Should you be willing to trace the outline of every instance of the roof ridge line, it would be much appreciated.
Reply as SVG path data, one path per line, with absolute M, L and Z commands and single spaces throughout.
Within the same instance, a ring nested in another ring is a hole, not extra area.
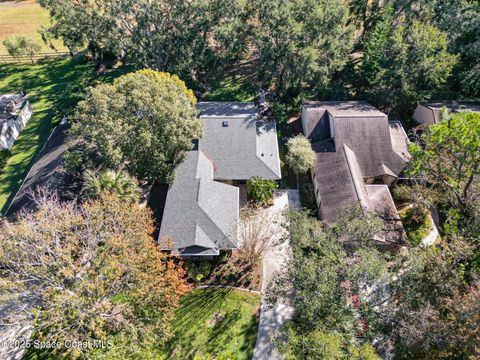
M 356 160 L 356 156 L 354 152 L 345 144 L 343 144 L 343 149 L 350 175 L 351 176 L 354 187 L 355 192 L 359 201 L 362 211 L 363 212 L 366 210 L 367 206 L 362 200 L 362 196 L 360 196 L 360 189 L 358 189 L 358 187 L 356 179 L 353 173 L 349 159 L 347 155 L 346 150 L 347 149 L 352 152 Z

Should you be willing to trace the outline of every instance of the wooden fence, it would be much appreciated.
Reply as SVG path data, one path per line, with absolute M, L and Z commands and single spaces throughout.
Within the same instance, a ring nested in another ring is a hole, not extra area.
M 36 62 L 42 60 L 62 57 L 66 57 L 70 56 L 70 52 L 46 52 L 44 53 L 37 53 L 31 57 L 26 56 L 22 56 L 14 57 L 10 55 L 0 55 L 0 63 L 31 63 L 32 61 Z

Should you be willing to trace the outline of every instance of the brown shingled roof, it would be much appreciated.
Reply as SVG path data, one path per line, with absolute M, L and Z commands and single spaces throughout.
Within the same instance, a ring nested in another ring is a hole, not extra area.
M 367 103 L 363 102 L 310 102 L 303 106 L 307 117 L 304 121 L 304 130 L 310 137 L 317 136 L 321 139 L 327 135 L 333 138 L 314 142 L 312 146 L 316 154 L 313 175 L 317 196 L 320 200 L 320 216 L 328 223 L 335 223 L 346 211 L 359 204 L 365 210 L 379 213 L 384 220 L 385 226 L 377 240 L 387 242 L 403 242 L 405 233 L 387 185 L 365 185 L 365 179 L 386 175 L 397 178 L 407 164 L 407 155 L 402 152 L 407 148 L 398 137 L 403 134 L 405 144 L 407 140 L 405 133 L 390 124 L 387 116 Z M 316 133 L 311 132 L 316 128 Z

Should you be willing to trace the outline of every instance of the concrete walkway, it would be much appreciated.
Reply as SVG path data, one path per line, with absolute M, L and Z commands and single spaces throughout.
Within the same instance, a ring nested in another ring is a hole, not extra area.
M 268 249 L 263 260 L 263 274 L 262 291 L 264 294 L 270 280 L 274 277 L 276 273 L 283 270 L 285 263 L 289 256 L 289 248 L 288 243 L 277 244 L 277 240 L 283 235 L 283 230 L 279 224 L 283 219 L 282 212 L 288 208 L 294 209 L 300 207 L 300 199 L 298 190 L 278 190 L 275 194 L 274 205 L 269 208 L 264 210 L 266 214 L 272 221 L 273 226 L 278 227 L 276 234 L 277 239 L 272 239 L 275 245 Z M 253 360 L 262 360 L 279 359 L 281 358 L 272 344 L 272 338 L 281 326 L 286 320 L 290 319 L 293 313 L 293 309 L 286 304 L 276 304 L 272 309 L 267 309 L 267 303 L 263 301 L 261 307 L 261 311 L 260 320 Z

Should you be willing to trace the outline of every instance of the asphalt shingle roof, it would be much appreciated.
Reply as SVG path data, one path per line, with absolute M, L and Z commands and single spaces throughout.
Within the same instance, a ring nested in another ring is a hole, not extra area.
M 214 179 L 221 180 L 247 180 L 254 176 L 266 179 L 280 179 L 281 175 L 275 122 L 261 121 L 257 120 L 254 104 L 248 103 L 241 106 L 237 103 L 233 103 L 232 108 L 226 107 L 225 103 L 199 103 L 200 119 L 203 123 L 204 127 L 203 137 L 199 141 L 199 149 L 213 162 L 215 170 Z
M 219 249 L 230 249 L 236 247 L 237 238 L 236 234 L 239 214 L 239 191 L 237 187 L 218 182 L 213 180 L 213 163 L 200 151 L 189 151 L 184 162 L 177 167 L 175 180 L 168 192 L 159 237 L 160 242 L 165 249 L 171 249 L 183 255 L 218 255 Z
M 35 193 L 40 187 L 57 191 L 65 185 L 65 173 L 63 170 L 63 156 L 68 147 L 66 143 L 67 132 L 70 127 L 69 123 L 62 123 L 56 127 L 37 159 L 9 207 L 6 215 L 12 216 L 21 209 L 32 209 L 36 206 L 32 198 L 32 193 Z
M 201 102 L 196 106 L 204 126 L 203 136 L 197 142 L 196 150 L 189 152 L 184 162 L 177 166 L 175 180 L 168 192 L 159 237 L 159 241 L 165 249 L 170 249 L 182 255 L 218 255 L 219 250 L 236 248 L 237 239 L 237 226 L 239 214 L 239 188 L 220 182 L 220 180 L 248 180 L 255 175 L 267 179 L 281 179 L 280 164 L 275 122 L 257 120 L 256 106 L 252 103 L 226 102 Z
M 394 227 L 400 235 L 397 239 L 403 240 L 403 227 L 398 224 L 398 215 L 389 191 L 386 185 L 381 187 L 366 185 L 364 179 L 386 175 L 397 177 L 406 166 L 408 140 L 400 123 L 389 123 L 386 115 L 364 102 L 316 102 L 305 105 L 304 131 L 312 137 L 318 136 L 322 140 L 314 142 L 312 146 L 316 154 L 313 176 L 320 200 L 320 215 L 328 223 L 334 223 L 348 209 L 358 204 L 365 210 L 381 212 L 389 230 L 383 234 L 385 242 L 395 238 L 395 231 L 390 231 Z

